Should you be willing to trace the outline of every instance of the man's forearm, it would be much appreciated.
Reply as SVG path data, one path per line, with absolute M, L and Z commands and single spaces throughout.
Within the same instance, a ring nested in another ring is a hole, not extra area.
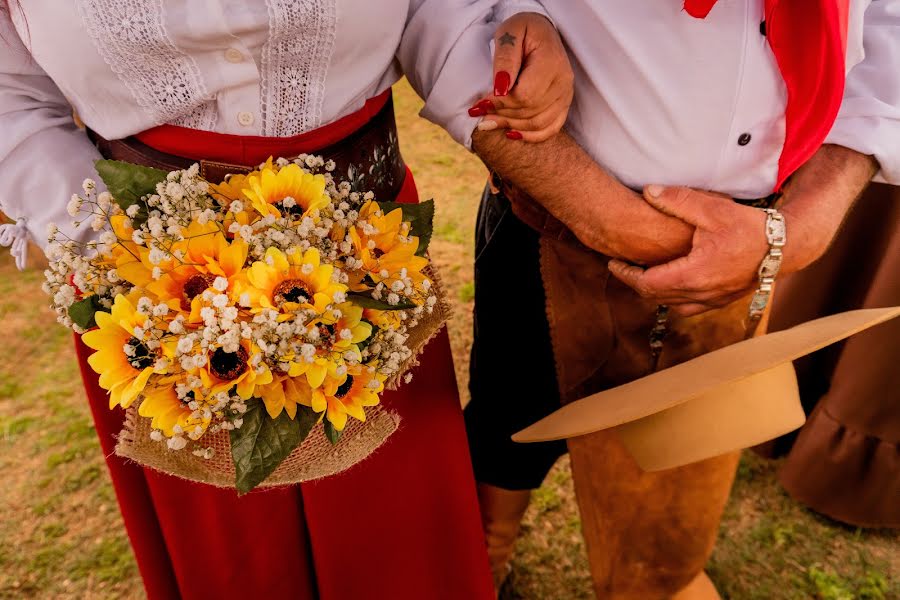
M 813 157 L 793 175 L 785 188 L 783 209 L 788 230 L 788 244 L 785 248 L 785 268 L 789 273 L 804 268 L 819 258 L 827 250 L 852 206 L 877 171 L 878 165 L 874 158 L 837 145 L 826 145 L 821 147 Z
M 691 229 L 682 222 L 662 214 L 606 172 L 565 132 L 539 144 L 526 144 L 509 140 L 500 132 L 477 132 L 473 137 L 473 147 L 489 167 L 542 204 L 548 211 L 565 224 L 588 246 L 602 253 L 636 262 L 653 263 L 670 259 L 689 252 Z

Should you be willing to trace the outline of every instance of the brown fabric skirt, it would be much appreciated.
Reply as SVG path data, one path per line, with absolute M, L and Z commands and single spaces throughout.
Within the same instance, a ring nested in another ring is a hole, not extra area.
M 813 411 L 807 423 L 800 432 L 779 475 L 782 484 L 796 500 L 829 517 L 858 526 L 900 528 L 900 320 L 894 320 L 796 362 L 804 404 Z M 900 305 L 900 187 L 874 183 L 857 203 L 832 247 L 819 262 L 781 282 L 775 298 L 770 330 L 783 329 L 822 316 L 852 309 Z M 774 446 L 782 451 L 791 441 L 784 439 Z

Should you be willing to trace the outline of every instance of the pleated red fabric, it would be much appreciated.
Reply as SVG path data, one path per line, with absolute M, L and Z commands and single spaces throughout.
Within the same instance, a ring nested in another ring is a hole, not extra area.
M 448 338 L 445 331 L 428 344 L 411 383 L 383 396 L 384 405 L 401 416 L 401 427 L 375 455 L 342 474 L 318 482 L 238 496 L 232 491 L 185 481 L 129 463 L 114 454 L 115 437 L 121 429 L 125 411 L 108 409 L 108 398 L 86 361 L 91 351 L 77 338 L 76 348 L 89 401 L 126 528 L 150 600 L 310 599 L 335 600 L 488 600 L 494 597 Z M 148 145 L 184 156 L 253 165 L 273 156 L 315 152 L 357 129 L 390 100 L 388 93 L 369 101 L 360 112 L 327 127 L 291 139 L 240 138 L 165 126 L 140 137 Z M 418 202 L 418 193 L 409 172 L 397 201 Z

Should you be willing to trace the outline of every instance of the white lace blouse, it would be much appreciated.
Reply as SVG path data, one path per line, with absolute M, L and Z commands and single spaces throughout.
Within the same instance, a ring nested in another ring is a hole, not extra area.
M 423 115 L 448 129 L 459 142 L 468 144 L 477 121 L 466 114 L 471 102 L 491 87 L 490 40 L 498 23 L 492 22 L 496 0 L 66 0 L 19 0 L 10 15 L 0 14 L 0 207 L 10 218 L 21 219 L 35 241 L 44 244 L 47 223 L 68 224 L 65 204 L 84 178 L 92 174 L 97 152 L 73 123 L 71 105 L 87 125 L 108 139 L 119 139 L 164 123 L 231 134 L 286 137 L 315 129 L 361 108 L 365 100 L 385 90 L 404 73 L 427 102 Z M 523 10 L 537 6 L 532 0 L 516 0 Z

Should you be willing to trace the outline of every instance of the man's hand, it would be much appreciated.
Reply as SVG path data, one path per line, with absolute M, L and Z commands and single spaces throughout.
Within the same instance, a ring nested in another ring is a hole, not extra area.
M 574 77 L 567 53 L 558 33 L 552 23 L 543 16 L 535 13 L 520 13 L 506 20 L 498 29 L 495 35 L 494 75 L 493 94 L 483 98 L 470 109 L 470 115 L 486 117 L 478 127 L 483 131 L 507 129 L 506 135 L 509 139 L 536 142 L 545 141 L 561 130 L 567 118 L 574 92 Z
M 610 262 L 610 272 L 643 296 L 668 305 L 678 314 L 688 316 L 726 305 L 751 292 L 758 284 L 758 268 L 768 249 L 765 233 L 765 216 L 762 211 L 740 205 L 720 195 L 683 188 L 663 188 L 659 186 L 647 186 L 644 193 L 648 203 L 660 211 L 696 226 L 691 252 L 687 256 L 646 270 L 615 260 Z M 874 158 L 840 146 L 825 145 L 793 175 L 784 192 L 783 213 L 788 234 L 779 277 L 801 270 L 822 256 L 837 233 L 846 215 L 875 173 L 878 165 Z
M 652 298 L 656 303 L 670 305 L 677 314 L 690 315 L 726 305 L 748 294 L 756 287 L 758 268 L 768 249 L 764 226 L 767 217 L 763 211 L 741 205 L 722 195 L 679 187 L 668 188 L 653 185 L 645 187 L 645 197 L 652 206 L 662 212 L 694 226 L 692 249 L 686 256 L 646 270 L 619 260 L 612 260 L 609 264 L 611 273 L 646 298 Z

